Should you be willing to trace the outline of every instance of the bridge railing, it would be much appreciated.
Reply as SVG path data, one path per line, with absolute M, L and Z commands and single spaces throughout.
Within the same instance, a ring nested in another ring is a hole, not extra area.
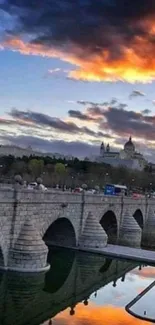
M 155 205 L 155 199 L 151 198 L 143 197 L 145 198 L 137 198 L 116 196 L 106 196 L 102 194 L 90 194 L 92 193 L 87 194 L 87 192 L 77 193 L 66 192 L 54 190 L 50 190 L 45 192 L 38 190 L 29 190 L 26 188 L 21 187 L 7 186 L 8 187 L 2 186 L 4 187 L 0 187 L 0 201 L 11 201 L 15 199 L 19 201 L 23 201 L 36 202 L 38 201 L 47 202 L 51 201 L 57 203 L 61 202 L 74 203 L 79 203 L 84 202 L 87 204 L 104 204 L 108 203 L 117 204 L 122 204 L 135 205 L 139 204 L 143 205 L 144 204 L 148 204 Z

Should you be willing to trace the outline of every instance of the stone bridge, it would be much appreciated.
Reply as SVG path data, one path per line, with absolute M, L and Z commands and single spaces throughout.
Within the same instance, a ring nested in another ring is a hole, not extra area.
M 135 247 L 144 247 L 155 248 L 155 200 L 146 198 L 140 199 L 133 199 L 129 197 L 113 197 L 101 195 L 92 195 L 85 192 L 81 194 L 77 194 L 65 192 L 52 192 L 30 191 L 15 187 L 14 189 L 6 189 L 0 190 L 0 264 L 1 268 L 28 272 L 43 271 L 47 266 L 48 245 L 71 247 L 103 248 L 109 243 Z
M 125 281 L 125 274 L 131 270 L 137 267 L 136 263 L 106 258 L 103 257 L 103 256 L 77 252 L 72 252 L 72 254 L 61 252 L 57 254 L 54 252 L 54 260 L 48 273 L 28 274 L 12 272 L 8 272 L 0 273 L 0 325 L 7 325 L 13 324 L 20 325 L 36 325 L 41 324 L 50 318 L 54 318 L 59 313 L 69 307 L 68 314 L 73 316 L 76 311 L 76 306 L 79 302 L 83 302 L 86 309 L 91 294 L 110 283 L 115 287 L 118 279 Z M 62 264 L 61 272 L 59 271 Z

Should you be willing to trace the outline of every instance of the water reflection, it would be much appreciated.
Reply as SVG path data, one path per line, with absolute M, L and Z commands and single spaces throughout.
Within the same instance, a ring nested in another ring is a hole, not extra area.
M 142 324 L 145 322 L 135 318 L 127 313 L 124 308 L 135 296 L 152 282 L 152 277 L 155 276 L 155 268 L 142 267 L 141 272 L 135 263 L 107 258 L 102 256 L 57 249 L 52 249 L 49 253 L 48 259 L 51 264 L 51 269 L 47 274 L 29 275 L 31 274 L 3 273 L 0 274 L 0 325 L 37 325 L 41 324 L 70 325 L 90 325 L 113 324 Z

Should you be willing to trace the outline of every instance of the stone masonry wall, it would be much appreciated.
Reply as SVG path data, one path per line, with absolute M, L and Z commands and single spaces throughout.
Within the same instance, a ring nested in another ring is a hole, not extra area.
M 74 229 L 76 238 L 76 245 L 78 246 L 81 237 L 84 231 L 88 234 L 86 227 L 86 222 L 88 217 L 98 223 L 107 211 L 113 211 L 116 217 L 119 238 L 120 229 L 124 229 L 123 220 L 125 217 L 132 218 L 135 211 L 139 209 L 141 210 L 143 217 L 145 233 L 145 243 L 149 234 L 152 223 L 154 222 L 149 220 L 155 220 L 155 200 L 151 199 L 134 199 L 126 197 L 106 197 L 102 195 L 93 195 L 84 193 L 79 194 L 64 192 L 50 192 L 30 191 L 22 189 L 15 190 L 13 189 L 0 189 L 0 246 L 1 250 L 0 259 L 0 266 L 6 268 L 12 268 L 16 269 L 16 266 L 26 271 L 41 269 L 45 267 L 45 262 L 47 255 L 47 248 L 42 239 L 47 229 L 53 222 L 59 218 L 67 218 L 71 223 Z M 94 221 L 88 224 L 89 230 L 89 237 L 91 233 L 93 238 L 97 243 L 97 231 L 98 227 L 94 227 Z M 152 238 L 155 238 L 155 233 L 151 232 Z M 128 236 L 128 230 L 126 230 L 126 236 Z M 100 234 L 100 242 L 101 240 L 101 232 Z

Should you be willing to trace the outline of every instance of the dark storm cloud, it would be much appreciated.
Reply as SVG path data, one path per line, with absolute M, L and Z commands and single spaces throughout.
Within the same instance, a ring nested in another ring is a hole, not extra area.
M 155 116 L 148 116 L 132 111 L 126 111 L 126 110 L 113 107 L 110 107 L 109 109 L 103 112 L 103 115 L 106 120 L 106 123 L 105 121 L 101 122 L 100 126 L 101 128 L 106 127 L 107 127 L 120 136 L 130 134 L 136 136 L 134 137 L 144 138 L 148 140 L 155 140 Z
M 21 111 L 16 109 L 12 109 L 10 113 L 9 113 L 11 117 L 15 119 L 17 125 L 25 122 L 30 123 L 31 127 L 34 125 L 41 126 L 49 127 L 57 131 L 74 134 L 86 134 L 90 136 L 97 137 L 103 137 L 105 133 L 100 132 L 96 132 L 92 130 L 85 126 L 81 127 L 78 127 L 75 123 L 71 122 L 66 122 L 58 118 L 49 116 L 49 115 L 44 114 L 36 112 L 33 112 L 29 110 L 27 111 Z
M 68 78 L 73 80 L 94 81 L 114 81 L 121 80 L 131 82 L 147 82 L 155 79 L 155 73 L 154 68 L 155 64 L 154 53 L 155 49 L 154 32 L 155 1 L 151 0 L 136 0 L 134 4 L 132 0 L 73 0 L 56 0 L 58 1 L 48 0 L 44 1 L 40 0 L 28 1 L 30 0 L 5 0 L 5 3 L 0 5 L 5 15 L 9 13 L 9 17 L 12 17 L 12 25 L 8 24 L 8 28 L 5 27 L 4 39 L 1 44 L 2 48 L 9 48 L 16 50 L 28 55 L 39 55 L 53 57 L 57 57 L 68 62 L 77 67 L 68 73 Z
M 95 119 L 96 118 L 90 117 L 87 115 L 83 113 L 78 110 L 69 110 L 68 113 L 70 117 L 78 119 L 84 121 L 95 121 Z
M 147 109 L 143 109 L 145 110 L 142 110 L 142 114 L 147 115 L 151 113 L 151 110 Z
M 96 119 L 96 123 L 98 123 L 98 127 L 102 130 L 108 130 L 112 134 L 117 135 L 121 137 L 125 137 L 131 134 L 132 135 L 139 138 L 143 138 L 147 140 L 155 140 L 155 115 L 147 115 L 151 113 L 148 109 L 141 112 L 136 112 L 132 110 L 126 110 L 127 105 L 125 103 L 115 102 L 111 106 L 112 100 L 105 106 L 103 106 L 96 103 L 93 105 L 88 105 L 88 108 L 85 104 L 85 114 L 84 112 L 85 119 L 89 120 Z M 75 117 L 80 119 L 79 115 L 79 118 L 77 113 Z M 80 111 L 80 116 L 82 114 Z
M 144 97 L 145 95 L 146 94 L 138 90 L 133 90 L 131 94 L 129 95 L 129 99 L 132 99 L 136 97 Z
M 78 104 L 85 106 L 94 106 L 92 107 L 97 106 L 105 106 L 109 105 L 109 102 L 105 102 L 101 103 L 89 101 L 88 101 L 81 100 L 77 101 L 77 105 Z
M 132 40 L 134 36 L 143 36 L 146 32 L 143 26 L 137 23 L 144 17 L 148 17 L 155 12 L 155 2 L 151 0 L 138 0 L 134 3 L 130 0 L 123 1 L 121 0 L 113 0 L 109 1 L 105 0 L 96 1 L 92 0 L 79 0 L 75 1 L 65 0 L 59 0 L 55 1 L 51 0 L 44 1 L 40 0 L 28 1 L 30 0 L 6 0 L 5 4 L 1 4 L 0 7 L 11 15 L 18 17 L 18 23 L 13 30 L 7 32 L 18 34 L 23 33 L 29 33 L 33 36 L 36 43 L 48 45 L 52 44 L 63 48 L 70 43 L 72 43 L 86 49 L 86 53 L 100 53 L 104 49 L 110 49 L 111 60 L 115 57 L 121 57 L 121 45 L 128 44 Z M 102 32 L 104 30 L 104 38 Z

